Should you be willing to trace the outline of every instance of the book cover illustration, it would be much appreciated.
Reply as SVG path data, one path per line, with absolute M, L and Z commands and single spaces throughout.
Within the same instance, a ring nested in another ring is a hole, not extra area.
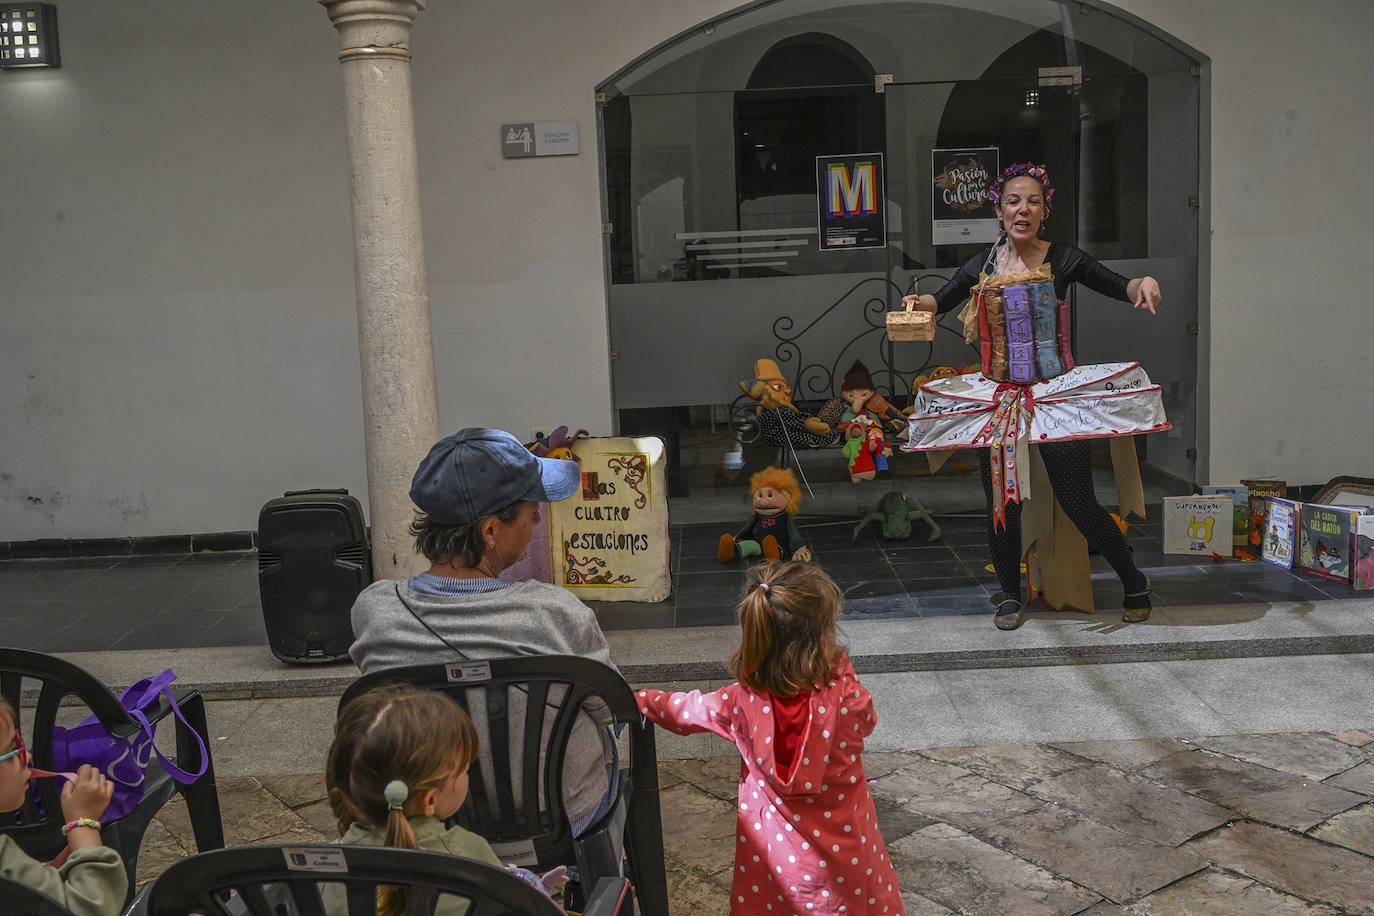
M 1348 584 L 1351 580 L 1353 539 L 1358 510 L 1345 507 L 1315 504 L 1302 504 L 1299 528 L 1298 566 L 1302 573 Z
M 1214 553 L 1228 555 L 1231 551 L 1232 507 L 1231 500 L 1224 496 L 1163 497 L 1163 552 L 1167 554 L 1198 554 L 1209 556 Z
M 1243 548 L 1247 542 L 1249 531 L 1249 490 L 1247 486 L 1240 484 L 1232 485 L 1207 485 L 1202 488 L 1203 495 L 1216 495 L 1229 497 L 1232 502 L 1232 548 Z
M 1294 560 L 1295 538 L 1299 515 L 1299 504 L 1293 501 L 1271 496 L 1267 501 L 1267 508 L 1264 514 L 1264 529 L 1262 549 L 1262 559 L 1291 570 Z
M 1262 553 L 1265 530 L 1265 518 L 1268 497 L 1286 497 L 1286 482 L 1272 479 L 1245 479 L 1240 482 L 1247 488 L 1249 505 L 1246 542 L 1237 552 L 1242 559 L 1258 559 Z
M 1354 544 L 1353 586 L 1357 589 L 1374 589 L 1374 515 L 1365 514 L 1357 517 Z

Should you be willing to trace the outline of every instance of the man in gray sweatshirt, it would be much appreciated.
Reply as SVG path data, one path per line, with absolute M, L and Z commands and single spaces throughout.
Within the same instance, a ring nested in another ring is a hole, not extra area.
M 509 584 L 498 578 L 501 571 L 525 555 L 541 503 L 568 498 L 580 489 L 580 469 L 575 461 L 537 458 L 508 432 L 470 427 L 438 442 L 418 467 L 409 495 L 421 511 L 411 527 L 418 549 L 430 562 L 430 569 L 406 580 L 378 580 L 357 597 L 351 612 L 355 640 L 349 654 L 364 673 L 401 666 L 525 655 L 574 655 L 592 658 L 613 668 L 607 643 L 592 610 L 564 588 L 533 580 Z M 617 793 L 618 765 L 614 744 L 605 725 L 611 721 L 605 707 L 588 705 L 573 725 L 562 779 L 565 808 L 575 836 L 581 834 L 609 811 Z M 511 706 L 512 753 L 521 753 L 523 712 L 516 702 Z M 482 739 L 484 770 L 491 772 L 488 736 L 479 710 L 473 709 Z

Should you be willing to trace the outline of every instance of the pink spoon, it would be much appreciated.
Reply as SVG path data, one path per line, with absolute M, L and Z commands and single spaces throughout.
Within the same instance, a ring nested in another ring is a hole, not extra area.
M 77 778 L 77 774 L 69 772 L 56 772 L 30 766 L 29 771 L 32 777 L 41 778 L 55 778 L 60 777 L 74 782 Z

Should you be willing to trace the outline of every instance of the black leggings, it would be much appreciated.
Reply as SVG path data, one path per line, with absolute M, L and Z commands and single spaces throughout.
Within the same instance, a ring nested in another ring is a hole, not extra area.
M 1104 557 L 1117 573 L 1127 593 L 1142 591 L 1146 585 L 1146 578 L 1135 565 L 1130 551 L 1120 530 L 1109 514 L 1097 501 L 1094 490 L 1091 467 L 1091 444 L 1088 440 L 1042 443 L 1038 446 L 1054 494 L 1066 514 L 1084 536 L 1090 548 Z M 978 448 L 982 484 L 988 503 L 987 530 L 991 557 L 1003 595 L 1019 599 L 1021 594 L 1020 564 L 1022 556 L 1020 517 L 1021 505 L 1015 502 L 1005 505 L 1005 528 L 995 531 L 992 510 L 992 491 L 989 449 Z

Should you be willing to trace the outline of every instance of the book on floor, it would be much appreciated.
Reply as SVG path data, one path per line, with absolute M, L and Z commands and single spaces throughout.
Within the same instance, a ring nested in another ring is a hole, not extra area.
M 1353 585 L 1355 589 L 1374 589 L 1374 514 L 1357 516 L 1354 540 Z
M 1265 530 L 1265 514 L 1267 510 L 1267 500 L 1271 497 L 1286 497 L 1286 481 L 1267 479 L 1244 479 L 1240 482 L 1247 488 L 1249 505 L 1248 513 L 1246 543 L 1238 549 L 1238 554 L 1244 559 L 1257 559 L 1261 557 Z
M 1229 497 L 1232 503 L 1232 548 L 1243 548 L 1247 542 L 1249 531 L 1249 488 L 1242 484 L 1230 484 L 1228 485 L 1207 485 L 1202 488 L 1203 495 L 1216 495 Z
M 1262 560 L 1291 569 L 1294 563 L 1296 530 L 1300 513 L 1298 502 L 1278 497 L 1269 497 L 1264 515 L 1264 531 L 1262 548 Z
M 1352 561 L 1356 521 L 1361 511 L 1350 507 L 1304 503 L 1301 508 L 1298 536 L 1298 567 L 1302 573 L 1344 583 L 1351 582 Z
M 1163 497 L 1163 552 L 1169 554 L 1230 555 L 1232 548 L 1232 504 L 1229 497 L 1219 495 Z

